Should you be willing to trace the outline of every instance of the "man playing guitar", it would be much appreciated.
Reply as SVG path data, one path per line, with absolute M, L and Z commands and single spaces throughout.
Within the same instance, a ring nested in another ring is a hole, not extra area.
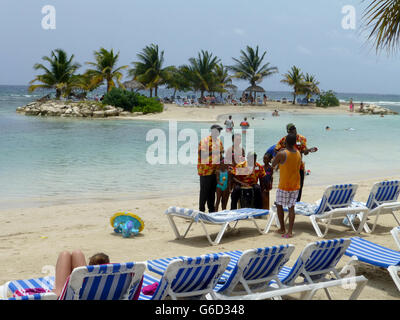
M 300 152 L 302 156 L 304 155 L 308 155 L 309 153 L 313 153 L 318 151 L 318 147 L 307 148 L 307 139 L 303 136 L 297 133 L 297 131 L 296 127 L 293 123 L 289 123 L 286 128 L 288 134 L 295 134 L 297 138 L 296 139 L 296 146 L 295 144 L 296 149 Z M 302 191 L 303 186 L 304 182 L 305 170 L 305 165 L 303 161 L 302 161 L 300 169 L 300 179 L 301 177 L 300 185 L 299 196 L 298 194 L 297 202 L 301 201 Z M 275 148 L 276 152 L 280 151 L 282 149 L 286 148 L 286 136 L 285 136 L 278 142 Z

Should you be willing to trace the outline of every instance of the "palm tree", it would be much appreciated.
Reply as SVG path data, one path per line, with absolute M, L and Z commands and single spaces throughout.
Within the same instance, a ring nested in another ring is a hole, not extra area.
M 215 66 L 214 77 L 215 83 L 213 89 L 213 91 L 219 92 L 222 98 L 222 94 L 227 91 L 228 88 L 232 88 L 235 87 L 232 83 L 232 78 L 229 74 L 228 72 L 228 68 L 226 67 L 221 63 Z
M 121 81 L 123 74 L 120 72 L 124 69 L 128 68 L 128 66 L 123 66 L 116 68 L 119 57 L 119 52 L 115 55 L 113 49 L 108 51 L 102 47 L 99 51 L 95 51 L 94 54 L 96 62 L 87 62 L 87 64 L 94 67 L 94 69 L 89 69 L 86 71 L 87 75 L 91 77 L 93 86 L 100 85 L 106 81 L 107 85 L 107 92 L 109 92 L 112 88 L 116 86 L 115 81 L 117 82 L 120 87 L 124 87 Z
M 297 95 L 302 94 L 304 91 L 304 84 L 305 84 L 304 80 L 304 76 L 300 69 L 295 66 L 292 66 L 291 70 L 287 71 L 289 72 L 283 75 L 285 77 L 280 82 L 285 83 L 290 86 L 293 87 L 293 104 L 295 104 L 296 99 Z
M 172 89 L 174 90 L 173 97 L 175 99 L 176 92 L 179 91 L 186 91 L 190 90 L 190 84 L 187 78 L 186 76 L 185 78 L 184 72 L 182 67 L 178 68 L 174 67 L 170 67 L 169 73 L 167 78 L 165 82 L 166 86 L 168 89 Z
M 56 90 L 56 100 L 60 99 L 64 92 L 67 89 L 76 70 L 80 68 L 80 64 L 73 62 L 74 56 L 73 54 L 69 59 L 67 53 L 63 49 L 58 49 L 51 51 L 51 57 L 45 56 L 41 59 L 51 64 L 48 68 L 42 64 L 38 63 L 34 65 L 34 70 L 44 70 L 45 73 L 41 75 L 37 75 L 35 79 L 30 82 L 29 92 L 32 92 L 39 88 L 54 89 Z M 41 84 L 33 84 L 36 82 L 41 82 Z
M 257 45 L 256 50 L 249 46 L 247 46 L 245 51 L 241 50 L 241 55 L 239 59 L 233 58 L 236 63 L 235 65 L 228 67 L 234 73 L 233 77 L 238 79 L 247 80 L 251 86 L 255 86 L 258 83 L 262 82 L 263 79 L 272 75 L 278 72 L 278 68 L 270 66 L 270 63 L 263 64 L 263 61 L 267 52 L 265 50 L 261 56 L 259 54 L 259 48 Z
M 304 94 L 305 93 L 307 101 L 308 102 L 313 95 L 318 95 L 320 94 L 320 90 L 318 86 L 320 84 L 316 79 L 314 75 L 309 75 L 311 74 L 307 73 L 304 78 L 304 82 L 305 82 L 303 90 Z
M 87 93 L 92 91 L 99 87 L 102 83 L 94 83 L 90 74 L 86 73 L 83 74 L 75 75 L 71 78 L 71 79 L 67 88 L 64 94 L 64 96 L 68 97 L 75 96 L 77 97 L 81 97 L 85 99 L 87 95 Z
M 374 40 L 376 49 L 378 51 L 385 48 L 390 51 L 396 49 L 400 38 L 400 0 L 373 0 L 366 8 L 363 18 L 365 22 L 365 28 L 369 28 L 372 29 L 369 35 L 369 39 Z
M 189 65 L 185 65 L 181 67 L 183 74 L 191 86 L 194 91 L 201 91 L 201 98 L 205 97 L 204 96 L 204 92 L 212 90 L 213 86 L 215 82 L 215 72 L 216 67 L 220 61 L 218 57 L 214 56 L 210 52 L 202 50 L 198 55 L 198 58 L 189 58 Z
M 166 82 L 169 77 L 169 73 L 173 71 L 172 67 L 163 68 L 164 60 L 164 51 L 159 51 L 158 45 L 152 44 L 150 46 L 146 46 L 141 53 L 140 52 L 137 56 L 139 60 L 138 62 L 133 62 L 134 68 L 129 71 L 129 74 L 135 78 L 133 79 L 140 82 L 150 89 L 150 97 L 152 97 L 152 93 L 153 89 L 156 97 L 158 94 L 158 87 Z

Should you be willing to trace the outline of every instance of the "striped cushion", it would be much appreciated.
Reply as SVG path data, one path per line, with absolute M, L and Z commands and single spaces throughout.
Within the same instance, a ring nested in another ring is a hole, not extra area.
M 400 192 L 400 181 L 384 181 L 375 184 L 372 189 L 368 199 L 365 205 L 371 210 L 378 206 L 378 205 L 382 204 L 386 202 L 392 202 L 397 200 L 399 196 Z
M 50 276 L 46 277 L 38 278 L 34 279 L 20 280 L 10 281 L 8 284 L 8 289 L 9 293 L 13 294 L 18 290 L 30 289 L 37 288 L 42 288 L 48 290 L 53 290 L 54 286 L 54 282 L 55 278 Z
M 241 278 L 248 283 L 246 284 L 253 284 L 257 285 L 262 284 L 266 284 L 272 277 L 277 276 L 280 270 L 287 261 L 294 248 L 292 245 L 285 245 L 283 246 L 277 246 L 248 250 L 244 253 L 231 271 L 227 270 L 225 274 L 224 283 L 219 283 L 215 288 L 216 291 L 229 294 L 233 291 Z
M 329 211 L 333 209 L 340 208 L 351 207 L 356 191 L 358 186 L 353 184 L 344 184 L 342 185 L 333 185 L 327 188 L 324 193 L 322 198 L 316 204 L 301 202 L 296 203 L 295 208 L 295 213 L 307 216 L 314 215 L 322 214 Z
M 136 265 L 132 262 L 129 263 L 88 266 L 75 269 L 74 270 L 66 284 L 59 298 L 61 300 L 74 300 L 75 294 L 79 295 L 79 300 L 119 300 L 127 296 L 128 300 L 134 299 L 135 295 L 140 288 L 141 281 L 137 281 L 136 283 L 132 283 Z M 78 269 L 83 269 L 84 273 L 83 281 L 79 283 L 80 288 L 74 288 L 71 281 Z M 79 292 L 74 291 L 79 289 Z
M 334 239 L 332 240 L 319 241 L 310 244 L 304 249 L 286 277 L 281 280 L 285 285 L 292 285 L 296 279 L 300 276 L 304 277 L 307 273 L 314 282 L 324 278 L 337 264 L 344 254 L 350 243 L 350 239 Z M 314 275 L 309 275 L 310 273 L 314 273 Z
M 169 294 L 169 290 L 176 294 L 189 294 L 192 298 L 199 298 L 205 294 L 210 292 L 225 269 L 226 265 L 224 263 L 226 257 L 216 254 L 209 254 L 194 258 L 188 257 L 181 257 L 170 262 L 162 277 L 154 294 L 151 298 L 153 300 L 164 300 Z M 195 296 L 190 295 L 192 292 L 196 293 Z M 142 293 L 142 300 L 144 298 Z
M 246 208 L 235 210 L 227 210 L 219 212 L 209 213 L 208 214 L 200 211 L 189 209 L 177 207 L 169 207 L 165 213 L 170 214 L 178 215 L 182 217 L 192 219 L 197 222 L 201 220 L 204 222 L 215 224 L 219 224 L 241 220 L 249 219 L 251 217 L 258 217 L 270 214 L 268 210 L 260 209 L 256 209 Z
M 380 267 L 387 268 L 392 265 L 400 266 L 400 252 L 379 245 L 359 237 L 355 237 L 351 239 L 351 243 L 345 254 L 348 256 L 356 256 L 360 261 L 376 266 Z

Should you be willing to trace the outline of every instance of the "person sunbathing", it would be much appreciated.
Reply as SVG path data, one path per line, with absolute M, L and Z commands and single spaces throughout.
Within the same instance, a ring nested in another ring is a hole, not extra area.
M 65 285 L 71 274 L 74 269 L 79 267 L 86 266 L 86 260 L 84 255 L 81 250 L 77 250 L 72 252 L 64 251 L 59 254 L 56 265 L 55 284 L 53 291 L 59 298 Z M 109 258 L 106 254 L 102 253 L 98 253 L 89 258 L 89 265 L 96 265 L 109 264 L 110 262 Z

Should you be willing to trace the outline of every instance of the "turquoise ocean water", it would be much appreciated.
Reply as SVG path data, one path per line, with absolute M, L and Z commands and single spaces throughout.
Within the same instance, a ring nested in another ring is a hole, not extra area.
M 198 178 L 195 164 L 179 164 L 150 165 L 146 159 L 146 152 L 152 143 L 146 141 L 146 134 L 153 129 L 160 129 L 168 136 L 169 122 L 144 121 L 73 119 L 30 117 L 17 114 L 14 109 L 42 96 L 29 94 L 25 87 L 0 86 L 0 209 L 33 206 L 41 206 L 74 202 L 119 199 L 130 199 L 196 193 L 198 189 Z M 288 122 L 294 122 L 300 133 L 307 137 L 309 146 L 317 146 L 320 151 L 305 158 L 307 168 L 312 174 L 305 179 L 307 184 L 323 185 L 384 177 L 400 176 L 400 116 L 389 116 L 331 115 L 292 115 L 283 113 L 278 119 L 268 114 L 249 115 L 250 122 L 255 131 L 255 150 L 261 157 L 265 150 L 285 135 L 285 127 Z M 372 102 L 400 111 L 400 96 L 384 95 L 338 94 L 339 98 L 344 101 L 351 97 L 355 101 Z M 200 137 L 200 130 L 209 128 L 210 123 L 199 123 L 179 122 L 178 133 L 183 129 L 195 129 Z M 290 93 L 277 92 L 268 94 L 271 97 L 290 97 Z M 241 121 L 242 115 L 233 117 L 237 123 Z M 183 146 L 184 142 L 178 142 L 178 150 Z M 331 127 L 331 131 L 324 131 L 327 125 Z

